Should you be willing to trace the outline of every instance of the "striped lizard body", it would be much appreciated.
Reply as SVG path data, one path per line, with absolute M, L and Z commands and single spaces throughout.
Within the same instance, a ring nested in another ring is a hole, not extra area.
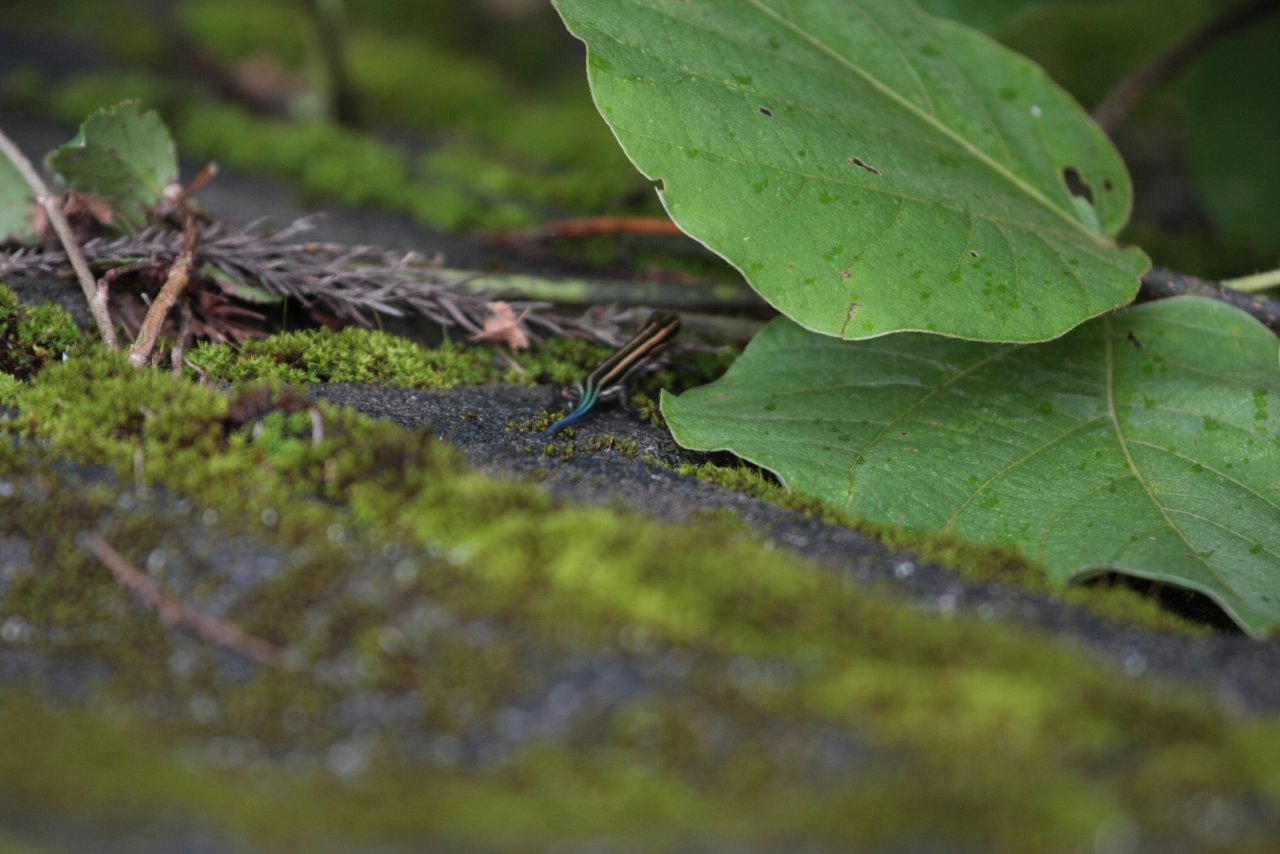
M 653 358 L 679 330 L 680 320 L 676 314 L 661 312 L 652 315 L 637 334 L 612 355 L 597 366 L 578 386 L 578 403 L 571 412 L 551 425 L 545 432 L 548 437 L 585 417 L 598 401 L 617 394 L 634 373 Z

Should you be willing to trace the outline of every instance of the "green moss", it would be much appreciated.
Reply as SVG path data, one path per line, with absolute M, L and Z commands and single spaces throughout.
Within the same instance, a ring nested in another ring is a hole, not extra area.
M 4 799 L 99 818 L 181 813 L 265 842 L 466 841 L 508 851 L 609 832 L 660 849 L 688 839 L 817 840 L 842 848 L 944 839 L 992 850 L 1042 850 L 1088 844 L 1100 826 L 1124 813 L 1151 838 L 1182 838 L 1181 808 L 1191 791 L 1229 799 L 1279 796 L 1277 723 L 1239 724 L 1196 692 L 1154 690 L 1032 631 L 918 612 L 760 544 L 739 526 L 708 519 L 677 527 L 613 511 L 559 506 L 538 489 L 469 472 L 455 451 L 430 438 L 322 405 L 311 410 L 298 391 L 257 384 L 225 396 L 213 389 L 97 355 L 48 366 L 17 394 L 21 414 L 3 427 L 42 442 L 0 452 L 0 481 L 31 483 L 28 496 L 0 493 L 0 535 L 22 534 L 42 571 L 15 571 L 1 607 L 38 627 L 48 652 L 92 654 L 117 674 L 105 687 L 111 722 L 92 712 L 50 712 L 9 695 L 0 707 L 0 780 Z M 326 716 L 328 709 L 377 697 L 418 697 L 412 732 L 466 735 L 537 688 L 528 660 L 567 661 L 598 652 L 622 656 L 643 668 L 678 659 L 689 670 L 677 693 L 651 695 L 583 719 L 565 741 L 525 749 L 494 770 L 403 764 L 393 727 L 363 775 L 339 783 L 322 774 L 287 773 L 265 757 L 290 751 L 323 757 L 351 734 Z M 197 537 L 173 537 L 172 498 L 139 506 L 136 482 L 191 498 L 188 521 L 211 532 L 207 563 L 162 571 L 189 598 L 234 593 L 234 580 L 219 573 L 229 545 L 244 539 L 289 556 L 281 569 L 232 601 L 230 617 L 255 634 L 299 650 L 307 667 L 230 679 L 209 661 L 186 672 L 169 667 L 178 640 L 64 532 L 92 526 L 140 562 L 149 555 L 190 552 Z M 811 776 L 803 739 L 852 729 L 866 736 L 877 771 L 840 786 Z M 190 745 L 251 736 L 264 756 L 221 772 L 191 761 Z M 149 712 L 148 698 L 176 696 L 182 710 L 196 694 L 214 698 L 219 716 L 207 722 Z M 109 465 L 117 481 L 77 486 L 66 458 Z M 489 626 L 482 644 L 462 630 L 438 632 L 421 615 L 444 613 L 455 626 Z M 1230 841 L 1236 850 L 1266 850 L 1246 829 Z M 302 732 L 281 724 L 299 714 L 312 723 Z M 780 731 L 799 740 L 795 749 L 778 750 Z M 121 494 L 134 495 L 132 511 L 121 514 Z
M 39 109 L 70 125 L 78 125 L 99 109 L 117 104 L 125 100 L 136 100 L 148 108 L 160 107 L 172 102 L 173 94 L 169 86 L 154 74 L 136 71 L 123 72 L 92 72 L 70 78 L 54 86 L 43 86 L 29 94 L 35 99 L 25 102 L 26 106 Z
M 1160 603 L 1123 585 L 1099 585 L 1063 587 L 1051 585 L 1043 568 L 1014 551 L 992 546 L 977 546 L 945 533 L 913 530 L 887 525 L 869 523 L 808 495 L 787 490 L 755 467 L 745 465 L 725 466 L 713 463 L 687 463 L 676 468 L 678 472 L 797 511 L 827 523 L 857 530 L 888 545 L 950 568 L 975 581 L 1008 583 L 1052 594 L 1070 603 L 1084 607 L 1096 614 L 1153 630 L 1172 631 L 1193 635 L 1205 635 L 1211 630 L 1202 623 L 1187 620 L 1162 607 Z
M 200 344 L 189 354 L 189 362 L 201 371 L 226 382 L 266 378 L 293 383 L 354 382 L 425 388 L 446 388 L 454 385 L 516 380 L 516 373 L 506 366 L 498 367 L 492 350 L 451 343 L 428 349 L 396 336 L 378 331 L 349 327 L 336 333 L 320 330 L 279 333 L 268 338 L 246 341 L 236 346 Z
M 266 55 L 282 62 L 288 67 L 298 68 L 304 65 L 311 42 L 312 22 L 300 4 L 271 2 L 259 0 L 184 0 L 176 4 L 175 17 L 178 24 L 197 39 L 202 49 L 225 62 L 233 62 L 257 56 Z
M 0 283 L 0 372 L 18 380 L 30 377 L 51 361 L 60 359 L 80 348 L 83 339 L 71 316 L 65 310 L 50 304 L 34 307 L 22 304 L 12 290 Z
M 311 201 L 334 200 L 402 213 L 434 227 L 506 229 L 531 225 L 554 216 L 553 207 L 591 213 L 622 207 L 658 213 L 657 200 L 647 195 L 640 206 L 624 201 L 642 183 L 595 112 L 583 81 L 564 91 L 546 91 L 530 98 L 484 59 L 433 46 L 423 40 L 359 27 L 347 31 L 348 62 L 364 119 L 376 127 L 410 128 L 428 135 L 431 151 L 418 163 L 374 134 L 318 122 L 294 123 L 253 116 L 236 106 L 195 100 L 179 78 L 136 70 L 71 76 L 54 87 L 22 85 L 26 104 L 75 124 L 97 109 L 130 97 L 162 109 L 182 152 L 290 181 Z M 292 69 L 306 64 L 311 26 L 299 9 L 272 4 L 203 0 L 180 5 L 178 21 L 198 44 L 229 65 L 257 55 L 273 56 Z

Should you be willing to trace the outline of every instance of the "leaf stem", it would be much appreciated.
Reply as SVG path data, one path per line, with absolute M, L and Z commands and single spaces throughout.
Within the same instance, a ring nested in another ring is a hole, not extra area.
M 104 344 L 111 350 L 117 349 L 117 341 L 107 305 L 107 291 L 98 287 L 69 225 L 58 204 L 57 199 L 21 150 L 0 130 L 0 151 L 14 166 L 32 190 L 36 202 L 43 208 L 51 226 L 59 239 L 79 281 Z
M 1196 295 L 1227 303 L 1253 316 L 1275 333 L 1280 334 L 1280 301 L 1252 295 L 1237 288 L 1228 287 L 1225 283 L 1213 283 L 1185 274 L 1162 268 L 1154 268 L 1143 277 L 1139 291 L 1137 301 L 1147 301 L 1183 295 Z

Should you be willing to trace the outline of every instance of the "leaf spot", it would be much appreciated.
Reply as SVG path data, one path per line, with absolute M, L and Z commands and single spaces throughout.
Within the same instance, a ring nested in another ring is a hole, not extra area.
M 773 112 L 768 107 L 764 106 L 759 106 L 759 112 L 763 115 L 767 117 L 773 117 Z
M 848 326 L 855 316 L 861 304 L 854 302 L 850 302 L 845 319 L 841 327 L 840 334 L 841 338 L 845 337 L 845 333 Z

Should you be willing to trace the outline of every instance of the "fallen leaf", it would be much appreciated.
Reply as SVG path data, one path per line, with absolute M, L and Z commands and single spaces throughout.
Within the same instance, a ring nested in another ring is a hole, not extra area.
M 521 325 L 522 321 L 527 314 L 527 310 L 517 317 L 509 304 L 504 301 L 493 301 L 488 304 L 489 313 L 484 322 L 484 326 L 481 331 L 470 336 L 471 341 L 487 341 L 505 344 L 513 350 L 521 350 L 529 348 L 529 340 Z

